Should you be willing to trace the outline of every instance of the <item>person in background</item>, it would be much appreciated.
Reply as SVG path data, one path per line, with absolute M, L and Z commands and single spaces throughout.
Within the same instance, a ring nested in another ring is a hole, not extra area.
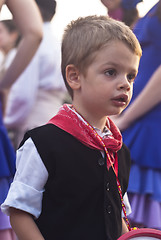
M 4 120 L 5 125 L 10 135 L 15 149 L 17 148 L 23 137 L 25 132 L 30 129 L 44 124 L 54 115 L 55 115 L 62 104 L 65 96 L 66 91 L 61 72 L 60 62 L 61 60 L 61 55 L 60 44 L 55 36 L 54 36 L 51 25 L 51 20 L 55 14 L 56 8 L 56 1 L 52 0 L 35 0 L 40 10 L 43 20 L 43 40 L 37 52 L 32 60 L 28 66 L 25 70 L 16 81 L 11 88 L 9 94 L 6 109 Z
M 124 112 L 116 119 L 116 123 L 122 131 L 124 140 L 130 150 L 132 159 L 132 164 L 129 183 L 128 192 L 132 208 L 132 214 L 129 216 L 134 225 L 143 226 L 151 228 L 161 229 L 161 194 L 160 190 L 161 172 L 161 149 L 160 145 L 161 139 L 161 98 L 160 100 L 161 63 L 161 2 L 160 0 L 144 17 L 139 20 L 134 29 L 134 31 L 142 47 L 143 53 L 140 63 L 138 75 L 135 81 L 134 88 L 134 94 L 131 103 L 125 112 Z
M 33 57 L 38 48 L 39 45 L 42 39 L 43 34 L 42 31 L 42 19 L 39 11 L 36 4 L 35 4 L 34 0 L 26 0 L 22 2 L 21 0 L 10 0 L 4 1 L 0 0 L 0 10 L 3 5 L 5 3 L 12 14 L 15 21 L 19 29 L 22 36 L 22 38 L 18 48 L 18 50 L 14 59 L 14 60 L 8 69 L 6 73 L 1 76 L 0 77 L 1 81 L 0 82 L 0 89 L 5 89 L 10 87 L 24 70 L 25 68 L 29 63 Z
M 0 10 L 5 3 L 13 15 L 16 23 L 17 24 L 22 35 L 22 39 L 17 52 L 15 56 L 14 60 L 6 72 L 4 72 L 0 77 L 0 90 L 1 92 L 5 89 L 9 88 L 12 84 L 22 72 L 32 58 L 36 51 L 41 41 L 42 37 L 42 22 L 40 14 L 36 5 L 33 0 L 10 0 L 4 1 L 0 0 Z M 3 123 L 2 114 L 2 103 L 0 100 L 0 203 L 3 202 L 8 192 L 9 187 L 14 175 L 15 171 L 15 152 L 8 137 L 8 135 Z M 8 217 L 0 211 L 0 240 L 12 240 L 17 239 L 11 227 L 10 222 Z
M 72 240 L 107 239 L 117 240 L 120 235 L 131 230 L 126 215 L 131 209 L 125 210 L 124 204 L 130 168 L 130 155 L 127 147 L 123 144 L 120 132 L 108 116 L 120 113 L 128 104 L 132 95 L 133 83 L 138 71 L 139 62 L 142 52 L 138 41 L 130 28 L 123 23 L 106 16 L 88 16 L 71 22 L 67 27 L 64 34 L 62 44 L 62 74 L 67 88 L 72 98 L 72 105 L 64 104 L 59 111 L 48 123 L 27 132 L 17 152 L 17 171 L 7 197 L 1 208 L 5 213 L 10 215 L 11 223 L 20 240 L 34 239 L 39 240 L 68 239 Z M 122 206 L 125 215 L 121 216 Z M 129 205 L 126 197 L 126 207 Z M 125 225 L 124 216 L 127 224 Z
M 113 18 L 124 22 L 125 24 L 129 26 L 133 29 L 133 28 L 135 24 L 139 18 L 139 14 L 137 8 L 136 9 L 137 4 L 143 1 L 144 0 L 101 0 L 101 1 L 107 9 L 108 11 L 108 15 Z
M 21 37 L 19 30 L 13 19 L 6 19 L 0 21 L 0 51 L 2 52 L 4 61 L 2 61 L 0 68 L 1 69 L 3 69 L 3 66 L 2 66 L 6 60 L 7 59 L 9 59 L 7 65 L 6 70 L 10 64 L 15 56 L 16 49 L 15 49 L 18 45 L 20 41 Z M 13 50 L 13 58 L 12 56 L 12 52 L 9 51 Z M 5 71 L 4 69 L 4 73 L 0 74 L 2 75 L 6 72 Z M 11 53 L 11 57 L 10 55 Z
M 17 49 L 16 51 L 16 49 L 20 41 L 21 37 L 19 30 L 17 27 L 17 26 L 14 21 L 15 20 L 10 19 L 8 20 L 1 20 L 0 23 L 0 50 L 3 55 L 3 59 L 0 65 L 0 76 L 4 75 L 4 74 L 12 62 L 14 57 L 15 57 Z M 4 116 L 6 101 L 7 95 L 5 91 L 1 91 L 1 102 L 2 104 L 3 114 Z

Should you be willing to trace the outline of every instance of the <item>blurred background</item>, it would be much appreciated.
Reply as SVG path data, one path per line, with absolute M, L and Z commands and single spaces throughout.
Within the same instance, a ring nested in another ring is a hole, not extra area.
M 69 1 L 63 0 L 57 0 L 57 9 L 56 14 L 54 17 L 54 21 L 52 21 L 53 31 L 57 36 L 60 41 L 65 26 L 72 20 L 76 19 L 80 16 L 85 16 L 95 14 L 99 15 L 104 14 L 106 15 L 107 11 L 105 7 L 101 3 L 99 0 L 88 0 L 90 1 L 84 0 L 79 1 L 75 0 L 67 0 Z M 141 17 L 145 15 L 148 10 L 155 4 L 159 1 L 157 0 L 143 0 L 143 2 L 139 3 L 138 6 L 139 14 Z M 12 16 L 6 6 L 4 6 L 1 13 L 0 20 L 5 19 L 12 18 Z

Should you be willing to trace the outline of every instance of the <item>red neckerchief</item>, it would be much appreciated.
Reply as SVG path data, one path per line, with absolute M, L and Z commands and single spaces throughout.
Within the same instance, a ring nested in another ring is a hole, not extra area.
M 56 115 L 47 123 L 51 123 L 53 124 L 74 136 L 77 139 L 85 145 L 91 148 L 100 150 L 104 150 L 104 148 L 100 141 L 98 139 L 95 134 L 96 133 L 95 129 L 93 132 L 88 126 L 86 120 L 83 119 L 78 113 L 73 110 L 71 105 L 64 104 L 60 109 L 57 115 Z M 115 170 L 117 176 L 118 168 L 117 156 L 117 152 L 122 146 L 122 136 L 119 130 L 109 117 L 108 119 L 110 127 L 108 126 L 107 125 L 108 129 L 112 132 L 112 135 L 108 135 L 102 138 L 101 139 L 107 148 L 111 158 L 111 162 L 110 163 L 109 159 L 107 155 L 107 168 L 109 169 L 111 166 L 111 164 L 114 164 Z

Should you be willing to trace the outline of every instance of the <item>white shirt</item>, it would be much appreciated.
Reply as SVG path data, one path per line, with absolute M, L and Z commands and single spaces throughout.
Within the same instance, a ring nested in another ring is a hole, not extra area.
M 45 183 L 47 182 L 48 176 L 48 172 L 42 161 L 38 152 L 31 138 L 29 138 L 24 144 L 17 152 L 17 156 L 16 165 L 17 170 L 12 184 L 9 190 L 8 195 L 5 201 L 1 206 L 1 210 L 9 216 L 9 207 L 13 207 L 27 212 L 38 218 L 41 212 L 42 203 L 42 199 L 44 190 Z M 128 197 L 126 192 L 124 196 L 124 201 L 126 208 L 127 215 L 131 214 L 131 208 Z M 124 216 L 123 211 L 122 212 L 122 216 Z

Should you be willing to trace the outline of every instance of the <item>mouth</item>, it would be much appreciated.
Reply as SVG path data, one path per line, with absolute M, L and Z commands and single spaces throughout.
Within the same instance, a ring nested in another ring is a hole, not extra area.
M 128 101 L 128 96 L 126 94 L 122 94 L 118 96 L 113 98 L 112 101 L 115 105 L 119 106 L 123 106 L 127 105 Z

